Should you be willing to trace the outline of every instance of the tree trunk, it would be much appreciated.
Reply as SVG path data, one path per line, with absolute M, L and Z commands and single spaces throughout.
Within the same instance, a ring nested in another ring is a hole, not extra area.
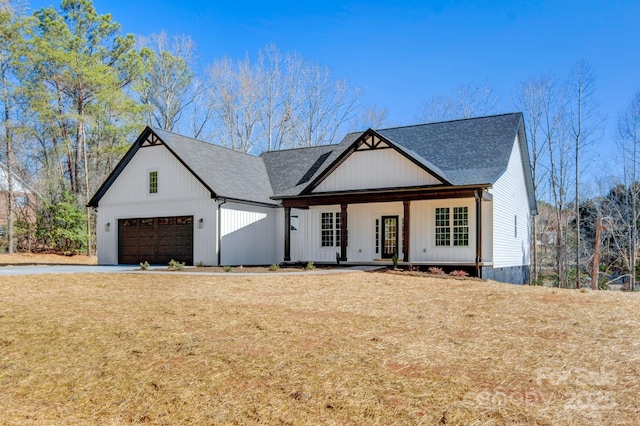
M 10 118 L 10 110 L 7 86 L 6 71 L 3 67 L 2 72 L 3 100 L 4 104 L 4 113 L 6 160 L 7 184 L 7 217 L 8 249 L 8 253 L 11 254 L 14 252 L 14 247 L 15 243 L 14 238 L 14 222 L 13 218 L 14 214 L 14 198 L 12 172 L 12 138 Z
M 592 264 L 591 279 L 591 286 L 592 290 L 599 290 L 599 268 L 600 264 L 601 234 L 602 220 L 599 214 L 596 220 L 595 233 L 594 252 Z

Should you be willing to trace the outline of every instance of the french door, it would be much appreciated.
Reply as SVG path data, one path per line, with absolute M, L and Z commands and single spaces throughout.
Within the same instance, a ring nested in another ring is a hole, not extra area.
M 398 254 L 398 216 L 382 216 L 381 221 L 382 221 L 381 240 L 382 252 L 381 257 L 387 259 L 393 258 L 394 254 Z

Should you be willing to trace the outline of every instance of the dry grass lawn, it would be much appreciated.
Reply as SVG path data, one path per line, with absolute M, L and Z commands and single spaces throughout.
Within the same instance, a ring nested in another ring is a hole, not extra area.
M 66 265 L 70 264 L 85 265 L 97 265 L 97 257 L 93 256 L 79 255 L 68 256 L 55 254 L 25 253 L 15 253 L 13 254 L 0 254 L 0 266 L 15 265 L 38 265 L 42 264 L 57 265 Z
M 640 413 L 640 295 L 615 292 L 583 292 L 516 286 L 487 282 L 404 276 L 386 273 L 352 273 L 321 276 L 207 276 L 123 274 L 50 275 L 0 278 L 0 424 L 114 424 L 339 424 L 343 425 L 437 424 L 493 425 L 516 424 L 573 425 L 594 424 L 637 424 Z

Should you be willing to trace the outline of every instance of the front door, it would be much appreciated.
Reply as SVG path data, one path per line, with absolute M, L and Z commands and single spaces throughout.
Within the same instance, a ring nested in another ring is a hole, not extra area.
M 389 259 L 398 253 L 398 216 L 382 216 L 382 229 L 381 236 L 382 258 Z

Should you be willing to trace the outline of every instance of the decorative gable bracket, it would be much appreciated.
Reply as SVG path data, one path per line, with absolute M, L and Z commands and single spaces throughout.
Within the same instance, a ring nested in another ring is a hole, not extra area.
M 146 147 L 151 146 L 162 145 L 162 141 L 161 140 L 155 133 L 151 131 L 148 135 L 146 139 L 142 141 L 141 147 Z
M 392 148 L 388 144 L 384 142 L 381 138 L 375 135 L 370 135 L 367 137 L 362 139 L 362 140 L 355 150 L 357 151 L 361 151 L 377 149 L 383 149 Z

